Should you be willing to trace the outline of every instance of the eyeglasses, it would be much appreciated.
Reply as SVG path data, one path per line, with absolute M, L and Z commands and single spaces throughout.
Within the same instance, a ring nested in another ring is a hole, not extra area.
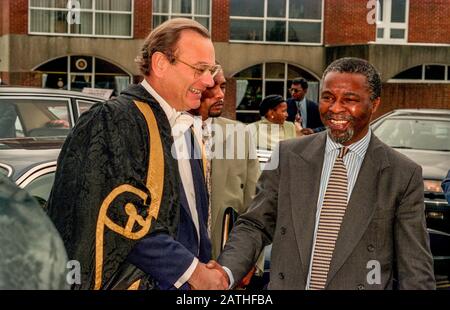
M 213 78 L 217 75 L 217 73 L 222 69 L 220 65 L 212 65 L 206 64 L 192 65 L 183 61 L 178 58 L 175 58 L 176 60 L 185 65 L 186 65 L 195 71 L 195 76 L 197 77 L 206 75 L 209 72 Z
M 294 88 L 290 88 L 290 91 L 293 93 L 298 93 L 302 91 L 302 90 Z

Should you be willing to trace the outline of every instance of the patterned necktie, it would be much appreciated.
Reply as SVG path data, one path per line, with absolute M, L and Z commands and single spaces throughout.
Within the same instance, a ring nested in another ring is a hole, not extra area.
M 348 184 L 346 168 L 342 158 L 347 154 L 349 148 L 342 147 L 332 169 L 326 190 L 320 215 L 314 251 L 312 266 L 310 283 L 309 287 L 311 290 L 324 289 L 328 276 L 330 265 L 339 231 L 343 220 L 347 205 L 347 197 L 348 193 L 347 184 Z
M 206 158 L 205 163 L 206 169 L 205 174 L 205 178 L 206 182 L 209 201 L 208 202 L 208 224 L 207 222 L 208 234 L 211 239 L 211 219 L 212 221 L 211 214 L 211 134 L 209 126 L 204 122 L 203 123 L 202 127 L 203 131 L 203 145 L 205 150 L 204 153 Z

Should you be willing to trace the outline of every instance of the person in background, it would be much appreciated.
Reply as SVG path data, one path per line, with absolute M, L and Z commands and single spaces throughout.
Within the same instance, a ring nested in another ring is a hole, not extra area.
M 314 102 L 306 98 L 306 94 L 308 90 L 308 82 L 303 78 L 297 78 L 292 81 L 289 91 L 290 91 L 292 97 L 287 100 L 288 110 L 288 115 L 287 120 L 291 122 L 297 123 L 300 128 L 301 135 L 307 135 L 326 130 L 321 120 L 317 103 Z
M 289 122 L 286 122 L 287 115 L 287 104 L 284 98 L 279 95 L 269 95 L 262 100 L 259 109 L 261 117 L 261 120 L 254 123 L 249 124 L 248 128 L 252 134 L 252 138 L 256 143 L 257 148 L 260 149 L 273 150 L 279 141 L 296 137 L 296 129 L 293 123 Z

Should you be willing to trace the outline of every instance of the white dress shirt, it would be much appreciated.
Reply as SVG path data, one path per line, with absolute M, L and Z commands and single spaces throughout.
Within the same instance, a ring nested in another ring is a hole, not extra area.
M 177 160 L 181 181 L 186 194 L 186 196 L 193 221 L 197 232 L 198 240 L 200 240 L 199 223 L 199 219 L 196 204 L 194 185 L 193 180 L 189 157 L 187 154 L 188 149 L 184 135 L 185 131 L 190 129 L 190 128 L 194 123 L 194 117 L 190 114 L 186 112 L 181 112 L 177 111 L 172 107 L 152 88 L 148 82 L 144 79 L 141 84 L 155 99 L 160 105 L 167 117 L 172 130 L 172 135 L 176 144 L 172 146 L 172 154 Z M 177 288 L 181 287 L 192 275 L 199 261 L 195 256 L 194 259 L 190 266 L 174 285 Z M 198 135 L 198 131 L 196 131 L 196 136 Z

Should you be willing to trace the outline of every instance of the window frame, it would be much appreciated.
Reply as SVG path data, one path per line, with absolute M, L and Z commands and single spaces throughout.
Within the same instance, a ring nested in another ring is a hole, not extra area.
M 59 36 L 76 37 L 87 37 L 110 38 L 120 38 L 127 39 L 134 38 L 134 0 L 130 0 L 131 2 L 131 12 L 125 11 L 97 10 L 95 6 L 97 0 L 92 0 L 92 8 L 89 9 L 85 8 L 80 8 L 80 12 L 85 12 L 92 13 L 92 34 L 78 34 L 70 33 L 70 24 L 68 27 L 68 33 L 42 32 L 35 32 L 31 30 L 31 10 L 48 11 L 61 11 L 68 12 L 69 10 L 68 8 L 32 7 L 30 2 L 33 0 L 28 0 L 28 34 L 31 35 Z M 125 36 L 121 35 L 101 35 L 95 34 L 96 18 L 96 13 L 109 14 L 116 14 L 131 15 L 130 24 L 130 35 Z
M 74 111 L 73 110 L 71 98 L 59 95 L 51 96 L 46 94 L 40 95 L 21 95 L 23 94 L 17 95 L 10 94 L 0 97 L 0 100 L 12 100 L 10 99 L 19 100 L 31 100 L 29 101 L 42 100 L 55 101 L 66 102 L 68 110 L 68 118 L 70 122 L 70 128 L 73 128 L 75 125 Z M 22 115 L 18 114 L 18 118 L 21 124 L 23 130 L 29 131 L 29 129 L 23 126 L 23 122 Z
M 254 64 L 243 69 L 233 74 L 233 79 L 238 80 L 261 80 L 262 84 L 261 90 L 263 99 L 266 95 L 266 82 L 283 82 L 283 94 L 280 94 L 287 100 L 288 98 L 288 85 L 291 80 L 288 76 L 289 72 L 289 66 L 293 66 L 305 71 L 318 80 L 313 82 L 318 82 L 318 89 L 320 89 L 321 78 L 311 71 L 297 65 L 288 62 L 270 61 Z M 267 64 L 271 64 L 274 63 L 282 63 L 284 66 L 284 78 L 266 78 L 266 68 Z M 243 71 L 257 65 L 262 65 L 261 78 L 242 78 L 236 77 L 237 74 Z M 237 104 L 236 109 L 236 114 L 259 114 L 259 110 L 240 110 Z M 308 81 L 308 83 L 312 83 L 313 81 Z
M 90 108 L 91 107 L 97 103 L 98 103 L 98 101 L 86 100 L 88 99 L 75 98 L 75 102 L 78 116 L 79 118 L 81 114 L 85 112 L 81 112 L 80 105 L 80 104 L 85 103 L 89 103 L 91 104 Z
M 208 31 L 212 32 L 211 31 L 212 17 L 212 0 L 208 0 L 209 2 L 209 15 L 199 14 L 194 14 L 195 10 L 195 0 L 191 0 L 191 12 L 190 14 L 184 13 L 173 13 L 172 10 L 172 4 L 173 0 L 163 0 L 169 2 L 169 12 L 166 13 L 156 12 L 153 9 L 153 4 L 154 2 L 152 0 L 152 9 L 151 24 L 152 28 L 155 28 L 154 23 L 153 25 L 154 20 L 154 16 L 164 16 L 168 17 L 168 20 L 172 19 L 175 15 L 175 18 L 182 17 L 189 18 L 193 20 L 197 17 L 198 18 L 208 18 Z
M 411 84 L 415 83 L 420 84 L 450 84 L 450 64 L 434 63 L 427 63 L 419 65 L 410 67 L 402 71 L 397 73 L 396 75 L 401 73 L 412 68 L 420 66 L 421 68 L 421 78 L 419 79 L 398 79 L 392 78 L 387 81 L 389 83 L 400 83 Z M 442 66 L 445 68 L 444 73 L 444 80 L 435 80 L 425 79 L 425 66 L 429 66 L 427 65 L 433 65 Z
M 83 76 L 87 75 L 91 77 L 90 87 L 95 89 L 95 81 L 96 83 L 95 76 L 97 75 L 96 68 L 96 60 L 97 58 L 109 63 L 117 67 L 126 73 L 122 76 L 127 76 L 131 85 L 133 81 L 133 77 L 131 73 L 130 73 L 120 66 L 114 63 L 107 59 L 101 57 L 86 55 L 74 54 L 76 55 L 69 55 L 50 59 L 45 62 L 40 64 L 31 70 L 36 72 L 36 69 L 49 62 L 61 58 L 67 58 L 67 67 L 65 72 L 45 71 L 39 71 L 45 74 L 53 74 L 57 73 L 66 75 L 66 80 L 67 90 L 72 91 L 72 85 L 71 76 Z M 79 72 L 72 72 L 71 65 L 71 57 L 78 57 L 91 58 L 92 62 L 92 70 L 88 72 L 83 73 Z M 42 79 L 41 87 L 46 88 Z M 119 75 L 118 73 L 114 75 Z
M 232 43 L 261 44 L 288 45 L 322 46 L 323 45 L 324 33 L 324 0 L 320 0 L 321 2 L 321 16 L 320 20 L 312 19 L 293 19 L 289 18 L 289 1 L 291 0 L 286 0 L 286 13 L 284 17 L 267 17 L 268 5 L 268 0 L 264 0 L 264 16 L 260 17 L 242 16 L 232 16 L 231 13 L 229 17 L 230 25 L 230 29 L 232 20 L 248 20 L 263 21 L 263 33 L 264 39 L 260 41 L 250 40 L 237 40 L 231 39 L 231 28 L 230 31 L 230 37 L 229 42 Z M 320 36 L 320 42 L 289 42 L 289 22 L 305 22 L 320 23 L 321 27 Z M 267 21 L 284 21 L 286 26 L 285 35 L 285 41 L 267 41 L 266 39 Z
M 391 22 L 392 10 L 392 0 L 384 0 L 383 15 L 384 21 L 379 21 L 380 8 L 380 4 L 379 0 L 376 0 L 376 23 L 375 38 L 375 42 L 384 44 L 387 43 L 391 44 L 394 43 L 401 44 L 408 43 L 409 27 L 409 14 L 410 2 L 409 0 L 405 0 L 405 23 Z M 404 38 L 400 39 L 390 38 L 391 29 L 403 29 L 405 32 Z M 378 31 L 379 27 L 384 29 L 384 34 L 383 38 L 378 38 Z

